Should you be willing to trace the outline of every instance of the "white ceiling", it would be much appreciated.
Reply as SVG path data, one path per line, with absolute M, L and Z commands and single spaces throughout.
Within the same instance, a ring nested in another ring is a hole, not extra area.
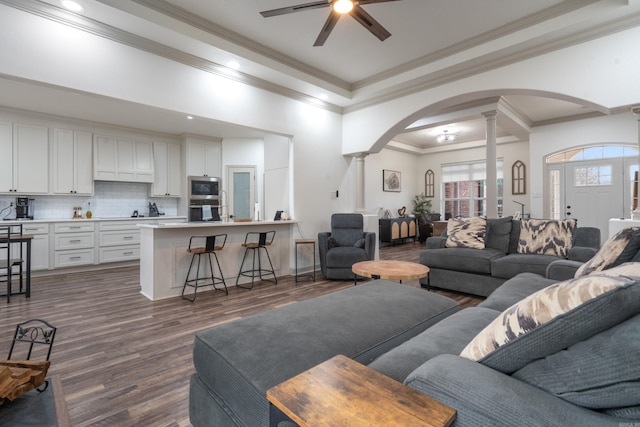
M 85 8 L 78 16 L 61 9 L 60 0 L 0 0 L 1 4 L 52 17 L 62 22 L 81 20 L 85 25 L 133 46 L 147 49 L 151 40 L 156 53 L 171 57 L 183 51 L 215 73 L 226 73 L 228 61 L 235 60 L 241 65 L 235 77 L 251 84 L 308 102 L 317 101 L 320 96 L 326 96 L 325 107 L 337 111 L 349 111 L 414 90 L 486 70 L 609 32 L 640 24 L 640 2 L 617 0 L 400 0 L 361 6 L 393 35 L 382 43 L 351 17 L 343 15 L 323 47 L 312 46 L 329 13 L 329 7 L 263 19 L 258 12 L 303 3 L 311 0 L 78 0 Z M 201 118 L 186 122 L 183 115 L 87 94 L 72 93 L 5 76 L 0 78 L 1 106 L 57 114 L 174 134 L 187 132 L 220 137 L 251 136 L 260 132 Z M 576 117 L 611 113 L 600 107 L 578 101 L 511 93 L 497 101 L 528 126 Z M 394 140 L 401 145 L 422 148 L 438 145 L 435 139 L 445 128 L 457 133 L 459 142 L 484 138 L 484 121 L 474 117 L 450 117 L 446 122 L 424 118 L 421 128 L 397 136 Z M 511 126 L 503 124 L 498 116 L 498 136 L 520 138 Z

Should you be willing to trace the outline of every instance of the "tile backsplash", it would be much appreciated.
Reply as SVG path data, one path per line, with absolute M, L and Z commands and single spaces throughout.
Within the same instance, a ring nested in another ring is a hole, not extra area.
M 90 203 L 93 217 L 98 218 L 130 217 L 134 210 L 138 210 L 140 215 L 148 216 L 148 202 L 156 203 L 159 210 L 167 215 L 177 215 L 178 199 L 170 198 L 153 198 L 148 196 L 150 184 L 121 182 L 95 181 L 94 196 L 58 196 L 42 195 L 30 196 L 34 201 L 34 213 L 35 219 L 72 219 L 74 206 L 82 206 L 84 215 Z M 6 209 L 11 203 L 15 203 L 16 196 L 0 195 L 0 218 L 15 218 L 15 212 L 14 208 Z

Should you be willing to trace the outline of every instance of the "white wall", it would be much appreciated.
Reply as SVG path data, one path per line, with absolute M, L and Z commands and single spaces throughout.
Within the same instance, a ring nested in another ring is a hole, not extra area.
M 398 217 L 398 210 L 406 206 L 406 214 L 412 214 L 412 201 L 415 195 L 424 191 L 424 186 L 420 187 L 417 179 L 419 159 L 414 155 L 389 149 L 384 149 L 379 153 L 370 155 L 365 158 L 365 210 L 372 214 L 378 214 L 380 207 L 384 210 L 389 209 L 393 217 Z M 401 173 L 401 192 L 386 192 L 382 190 L 383 173 L 384 169 L 397 171 Z

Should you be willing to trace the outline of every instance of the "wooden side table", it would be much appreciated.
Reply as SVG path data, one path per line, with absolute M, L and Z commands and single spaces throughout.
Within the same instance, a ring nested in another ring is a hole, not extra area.
M 371 260 L 369 261 L 362 261 L 352 265 L 352 271 L 356 276 L 354 279 L 354 284 L 357 284 L 357 276 L 376 279 L 397 280 L 402 284 L 402 280 L 418 279 L 426 277 L 429 272 L 429 268 L 419 263 L 391 260 Z
M 267 400 L 301 427 L 312 426 L 316 427 L 351 426 L 418 426 L 440 427 L 452 425 L 456 415 L 455 410 L 343 355 L 339 355 L 304 372 L 272 388 L 267 391 Z
M 295 282 L 298 282 L 298 279 L 302 277 L 308 277 L 312 279 L 314 283 L 316 279 L 315 273 L 316 267 L 315 259 L 316 260 L 316 239 L 296 239 L 295 242 Z M 309 245 L 309 244 L 313 246 L 313 269 L 312 273 L 302 274 L 298 274 L 298 245 Z

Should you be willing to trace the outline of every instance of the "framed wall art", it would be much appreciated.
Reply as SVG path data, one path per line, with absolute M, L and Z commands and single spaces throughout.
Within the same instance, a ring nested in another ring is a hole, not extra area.
M 425 197 L 430 197 L 428 198 L 434 197 L 435 191 L 435 189 L 434 172 L 430 169 L 426 171 L 425 176 Z
M 392 192 L 401 192 L 401 174 L 399 171 L 387 170 L 383 170 L 383 191 Z
M 526 167 L 522 161 L 518 160 L 512 166 L 512 195 L 521 195 L 526 194 Z

